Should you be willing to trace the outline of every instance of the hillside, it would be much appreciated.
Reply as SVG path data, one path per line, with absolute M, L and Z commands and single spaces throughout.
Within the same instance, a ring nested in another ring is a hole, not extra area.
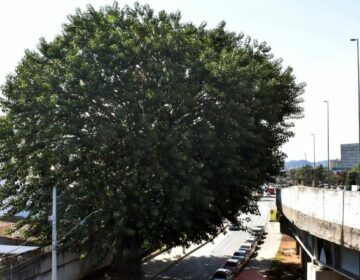
M 299 168 L 303 167 L 307 165 L 313 166 L 313 162 L 302 160 L 291 160 L 293 161 L 289 161 L 285 162 L 285 169 L 290 169 Z M 319 161 L 314 164 L 317 166 L 324 165 L 322 166 L 327 167 L 327 160 L 322 160 L 324 161 Z

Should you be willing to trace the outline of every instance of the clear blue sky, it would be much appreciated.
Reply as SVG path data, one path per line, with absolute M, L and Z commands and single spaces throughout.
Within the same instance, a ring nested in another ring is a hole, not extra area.
M 326 133 L 326 106 L 324 100 L 330 100 L 330 158 L 340 158 L 340 143 L 354 143 L 358 141 L 358 113 L 356 51 L 355 43 L 348 41 L 352 37 L 360 37 L 360 1 L 352 0 L 337 1 L 333 0 L 225 0 L 221 1 L 201 0 L 139 0 L 140 4 L 147 3 L 157 11 L 163 9 L 167 11 L 181 10 L 183 21 L 191 21 L 197 24 L 206 21 L 211 28 L 222 20 L 226 21 L 228 31 L 242 32 L 260 41 L 266 41 L 271 47 L 275 57 L 282 57 L 285 65 L 292 66 L 298 81 L 308 83 L 304 97 L 305 118 L 296 122 L 296 126 L 293 130 L 296 134 L 283 148 L 289 159 L 303 159 L 306 152 L 308 160 L 313 160 L 312 132 L 316 134 L 316 160 L 327 160 Z M 24 49 L 35 49 L 40 36 L 50 40 L 61 31 L 61 24 L 67 21 L 66 15 L 73 13 L 77 7 L 84 9 L 88 3 L 96 7 L 112 3 L 114 1 L 98 0 L 32 0 L 13 0 L 11 1 L 0 1 L 0 85 L 4 82 L 6 74 L 11 73 L 24 54 Z M 120 5 L 134 3 L 130 1 L 118 1 Z

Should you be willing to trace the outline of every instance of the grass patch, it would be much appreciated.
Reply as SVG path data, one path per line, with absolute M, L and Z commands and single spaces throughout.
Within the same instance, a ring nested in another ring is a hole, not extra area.
M 274 258 L 272 262 L 270 270 L 267 271 L 267 278 L 271 280 L 298 280 L 303 279 L 303 272 L 301 266 L 297 263 L 292 263 L 284 262 L 285 257 L 279 252 L 278 252 L 276 256 Z

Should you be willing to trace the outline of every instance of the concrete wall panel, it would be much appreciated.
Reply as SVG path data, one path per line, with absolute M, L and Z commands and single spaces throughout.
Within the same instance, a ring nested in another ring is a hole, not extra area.
M 360 192 L 345 191 L 344 194 L 344 225 L 350 227 L 358 229 L 360 229 Z
M 282 204 L 288 207 L 318 219 L 325 220 L 332 223 L 342 224 L 344 221 L 344 225 L 350 227 L 360 229 L 360 192 L 356 192 L 336 190 L 323 189 L 299 186 L 295 186 L 293 187 L 281 189 Z
M 344 191 L 298 186 L 285 188 L 278 192 L 281 198 L 280 204 L 284 215 L 299 228 L 312 234 L 318 237 L 352 249 L 360 251 L 360 192 Z

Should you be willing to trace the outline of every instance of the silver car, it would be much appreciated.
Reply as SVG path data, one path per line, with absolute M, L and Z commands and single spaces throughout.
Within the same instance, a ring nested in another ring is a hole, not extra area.
M 250 251 L 254 248 L 255 244 L 248 242 L 243 243 L 240 247 L 239 250 L 246 250 Z
M 240 270 L 241 264 L 242 262 L 240 260 L 231 258 L 232 259 L 227 259 L 226 263 L 224 264 L 224 268 L 229 270 L 234 274 L 235 274 Z
M 251 229 L 251 234 L 256 236 L 260 239 L 261 239 L 265 232 L 264 227 L 262 226 L 256 226 Z
M 257 241 L 257 237 L 253 235 L 250 235 L 250 236 L 246 238 L 245 242 L 252 243 L 256 242 Z

